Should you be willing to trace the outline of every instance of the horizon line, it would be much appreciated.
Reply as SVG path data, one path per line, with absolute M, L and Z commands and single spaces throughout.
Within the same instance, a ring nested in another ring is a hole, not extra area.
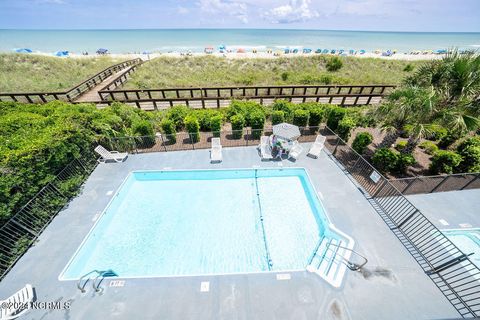
M 339 29 L 316 29 L 294 28 L 268 28 L 264 27 L 260 28 L 218 28 L 210 27 L 198 28 L 188 27 L 166 28 L 70 28 L 72 29 L 66 28 L 6 28 L 0 27 L 0 31 L 149 31 L 164 30 L 164 31 L 187 30 L 263 30 L 294 31 L 316 31 L 339 32 L 360 32 L 383 33 L 447 33 L 451 34 L 466 33 L 480 33 L 480 31 L 410 31 L 394 30 L 396 31 L 388 30 L 361 30 Z

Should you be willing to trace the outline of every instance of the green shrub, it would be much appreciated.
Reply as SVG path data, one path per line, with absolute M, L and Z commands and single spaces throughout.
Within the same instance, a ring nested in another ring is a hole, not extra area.
M 339 136 L 345 141 L 349 141 L 347 140 L 349 139 L 351 134 L 351 130 L 355 128 L 356 124 L 356 120 L 346 115 L 343 119 L 338 122 L 338 127 L 336 131 Z
M 462 160 L 459 167 L 459 171 L 464 172 L 469 172 L 473 173 L 476 172 L 480 172 L 480 146 L 469 146 L 462 150 L 463 151 L 459 154 L 462 156 Z
M 395 146 L 395 148 L 396 150 L 401 151 L 407 147 L 408 143 L 408 141 L 399 141 Z
M 155 135 L 153 126 L 151 122 L 150 121 L 141 119 L 142 120 L 136 120 L 136 121 L 132 123 L 132 132 L 134 136 L 138 136 L 143 138 L 139 138 L 141 142 L 144 146 L 151 146 L 156 143 L 155 142 Z
M 309 127 L 318 127 L 322 121 L 324 113 L 324 110 L 320 107 L 316 106 L 318 107 L 312 108 L 309 111 L 309 119 L 308 123 Z
M 171 120 L 167 118 L 165 118 L 161 121 L 160 125 L 163 132 L 166 136 L 168 140 L 172 143 L 176 143 L 176 134 L 175 123 Z
M 152 123 L 147 120 L 138 120 L 133 123 L 132 124 L 132 131 L 134 135 L 141 136 L 153 136 L 154 134 L 154 129 Z
M 400 137 L 403 138 L 407 139 L 408 138 L 412 135 L 413 131 L 413 126 L 408 124 L 404 126 L 403 130 L 400 131 Z
M 308 123 L 309 117 L 309 112 L 305 110 L 301 109 L 296 109 L 293 114 L 293 124 L 300 127 L 306 127 Z
M 261 105 L 256 102 L 252 101 L 244 101 L 234 100 L 226 111 L 227 117 L 229 120 L 233 115 L 240 114 L 243 116 L 245 120 L 246 126 L 251 126 L 251 115 L 255 113 L 262 113 L 265 118 L 265 110 Z
M 335 131 L 337 130 L 339 121 L 343 119 L 346 113 L 346 111 L 344 108 L 338 107 L 333 106 L 332 108 L 331 106 L 327 112 L 327 125 L 331 130 Z
M 191 115 L 187 115 L 184 120 L 184 124 L 186 129 L 189 134 L 191 140 L 194 144 L 200 140 L 200 127 L 198 119 L 195 116 Z
M 210 121 L 211 131 L 213 132 L 213 136 L 215 137 L 219 137 L 222 127 L 223 119 L 222 115 L 216 115 L 212 117 L 211 116 Z
M 427 139 L 432 141 L 436 141 L 441 139 L 448 134 L 448 130 L 446 128 L 439 126 L 432 126 L 429 130 L 428 134 L 426 136 Z
M 422 149 L 428 154 L 430 155 L 434 155 L 439 149 L 437 145 L 431 141 L 425 141 L 421 143 L 420 142 L 419 147 Z
M 406 170 L 408 166 L 415 165 L 416 161 L 412 154 L 406 154 L 401 153 L 397 154 L 397 160 L 392 170 L 393 172 L 403 174 Z
M 374 109 L 367 107 L 363 108 L 358 108 L 358 110 L 354 110 L 357 108 L 350 108 L 355 111 L 354 114 L 355 119 L 356 117 L 357 126 L 365 128 L 370 127 L 376 127 L 377 125 L 377 116 L 376 118 Z
M 458 154 L 452 151 L 440 150 L 434 154 L 431 165 L 430 166 L 430 170 L 435 174 L 445 173 L 450 174 L 455 170 L 456 170 L 463 158 Z
M 364 153 L 368 145 L 373 142 L 373 137 L 370 133 L 366 132 L 358 132 L 352 144 L 352 148 L 357 152 L 360 154 Z
M 245 120 L 243 116 L 239 114 L 237 115 L 235 115 L 230 118 L 231 123 L 233 132 L 233 138 L 236 139 L 240 139 L 243 135 L 243 129 L 245 125 Z
M 466 149 L 472 146 L 476 147 L 480 147 L 480 137 L 470 137 L 461 142 L 457 147 L 457 152 L 460 153 L 461 153 Z
M 326 69 L 331 72 L 336 71 L 342 68 L 343 64 L 342 60 L 338 57 L 332 57 L 327 61 L 326 65 Z
M 439 142 L 438 143 L 438 147 L 444 149 L 448 148 L 451 145 L 459 138 L 458 136 L 449 131 L 442 137 L 441 137 Z
M 118 151 L 131 150 L 133 140 L 121 138 L 130 135 L 147 135 L 151 143 L 154 133 L 151 118 L 146 112 L 129 106 L 118 103 L 100 110 L 90 104 L 71 104 L 64 102 L 56 101 L 42 105 L 13 103 L 0 103 L 0 223 L 4 223 L 12 214 L 16 212 L 44 186 L 54 178 L 56 174 L 75 158 L 87 150 L 91 150 L 91 146 L 100 142 L 108 148 L 119 146 L 126 148 Z M 55 185 L 67 196 L 72 196 L 78 192 L 78 188 L 87 175 L 82 172 L 76 172 Z M 44 212 L 53 208 L 59 209 L 69 199 L 60 198 L 52 193 L 48 197 L 37 210 L 37 217 L 41 217 Z M 33 218 L 32 225 L 38 225 L 41 221 Z M 109 140 L 116 137 L 120 139 Z
M 409 72 L 413 71 L 414 68 L 412 64 L 410 64 L 410 63 L 406 65 L 403 70 L 405 72 Z
M 329 85 L 333 82 L 333 78 L 332 76 L 327 74 L 322 74 L 324 75 L 321 75 L 319 79 L 321 83 L 326 84 L 324 85 Z
M 284 111 L 280 110 L 276 110 L 272 112 L 272 125 L 274 125 L 285 122 L 285 115 Z
M 215 117 L 220 116 L 223 121 L 223 117 L 221 113 L 215 110 L 203 109 L 201 110 L 197 110 L 193 111 L 193 113 L 198 120 L 199 122 L 201 132 L 202 131 L 208 132 L 209 131 L 213 131 L 211 123 L 213 117 Z
M 457 152 L 462 156 L 462 160 L 459 166 L 458 171 L 463 172 L 480 172 L 480 137 L 472 137 L 467 139 L 460 144 L 459 144 L 457 148 Z
M 184 124 L 184 120 L 186 116 L 190 113 L 191 110 L 188 107 L 184 106 L 174 106 L 167 110 L 166 117 L 174 122 L 177 131 L 182 129 Z
M 258 111 L 256 111 L 250 115 L 250 125 L 252 129 L 252 135 L 254 139 L 259 139 L 262 134 L 264 126 L 265 120 L 265 116 L 262 112 Z
M 289 122 L 292 121 L 294 108 L 294 104 L 288 101 L 284 100 L 275 100 L 275 101 L 272 105 L 272 110 L 275 111 L 283 111 L 284 113 L 285 121 Z
M 281 77 L 282 81 L 287 81 L 289 77 L 289 73 L 287 72 L 282 72 Z
M 377 149 L 372 157 L 372 162 L 376 169 L 383 173 L 391 171 L 395 169 L 397 165 L 398 158 L 398 154 L 391 150 L 387 148 L 380 148 L 378 149 Z

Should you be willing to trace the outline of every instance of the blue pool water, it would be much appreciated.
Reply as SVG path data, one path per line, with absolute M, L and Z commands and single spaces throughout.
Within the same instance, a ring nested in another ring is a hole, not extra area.
M 111 269 L 121 277 L 144 277 L 259 272 L 263 271 L 304 269 L 319 239 L 328 232 L 328 220 L 304 169 L 295 168 L 291 169 L 258 169 L 132 172 L 127 178 L 60 276 L 62 280 L 77 279 L 90 271 Z
M 475 264 L 480 268 L 480 229 L 466 229 L 464 230 L 459 229 L 455 230 L 441 230 L 463 253 L 467 254 L 474 253 L 468 258 Z

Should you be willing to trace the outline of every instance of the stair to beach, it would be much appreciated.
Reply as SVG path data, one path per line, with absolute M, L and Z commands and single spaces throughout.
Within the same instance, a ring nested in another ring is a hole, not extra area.
M 119 78 L 123 75 L 129 72 L 130 72 L 130 70 L 136 66 L 132 65 L 125 68 L 117 72 L 106 78 L 100 83 L 94 87 L 90 90 L 84 93 L 74 100 L 77 102 L 97 102 L 101 100 L 101 97 L 100 97 L 98 92 L 113 81 L 115 79 Z

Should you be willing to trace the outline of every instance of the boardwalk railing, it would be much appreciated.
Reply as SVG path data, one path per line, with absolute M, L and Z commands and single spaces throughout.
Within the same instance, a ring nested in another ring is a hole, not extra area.
M 0 101 L 9 101 L 27 103 L 45 103 L 56 100 L 70 101 L 71 102 L 103 81 L 117 72 L 130 66 L 135 65 L 141 62 L 141 59 L 137 58 L 137 59 L 128 60 L 109 67 L 103 70 L 86 80 L 66 91 L 50 92 L 36 92 L 14 93 L 0 93 Z
M 118 87 L 122 85 L 127 81 L 129 75 L 137 69 L 143 62 L 144 61 L 141 61 L 137 63 L 129 66 L 128 70 L 112 80 L 108 83 L 102 88 L 98 91 L 103 92 L 113 90 Z M 102 98 L 102 97 L 99 93 L 99 97 Z
M 370 164 L 327 127 L 320 128 L 301 128 L 300 142 L 313 142 L 318 132 L 327 137 L 324 146 L 336 160 L 339 165 L 352 179 L 390 229 L 401 242 L 427 275 L 439 289 L 462 317 L 480 317 L 480 269 L 469 260 L 470 252 L 463 252 L 454 244 L 439 230 L 391 183 Z M 163 135 L 143 137 L 127 137 L 110 139 L 107 143 L 113 149 L 135 153 L 156 152 L 165 152 L 177 150 L 189 150 L 211 148 L 211 137 L 220 137 L 221 143 L 224 147 L 259 145 L 261 135 L 272 135 L 271 129 L 259 130 L 246 129 L 239 131 L 225 131 L 213 133 L 202 133 L 198 136 L 186 133 L 179 133 L 175 135 Z
M 80 187 L 96 166 L 97 162 L 92 153 L 86 152 L 71 162 L 61 171 L 57 175 L 52 181 L 45 186 L 15 214 L 6 221 L 0 228 L 0 279 L 2 279 L 19 259 L 35 241 L 46 227 L 56 215 L 69 201 L 78 191 Z
M 396 187 L 401 192 L 406 195 L 417 194 L 430 193 L 448 191 L 456 191 L 480 188 L 480 173 L 460 173 L 458 174 L 427 176 L 421 176 L 397 179 L 389 179 L 390 183 Z
M 99 94 L 101 98 L 97 103 L 109 103 L 113 101 L 118 101 L 135 105 L 139 108 L 153 110 L 167 108 L 180 104 L 198 108 L 217 107 L 228 105 L 231 99 L 250 100 L 255 100 L 263 104 L 271 103 L 276 99 L 284 99 L 297 102 L 304 102 L 311 101 L 354 106 L 378 103 L 380 99 L 395 87 L 391 85 L 293 85 L 289 86 L 247 86 L 225 87 L 183 88 L 154 89 L 106 90 L 100 90 Z

